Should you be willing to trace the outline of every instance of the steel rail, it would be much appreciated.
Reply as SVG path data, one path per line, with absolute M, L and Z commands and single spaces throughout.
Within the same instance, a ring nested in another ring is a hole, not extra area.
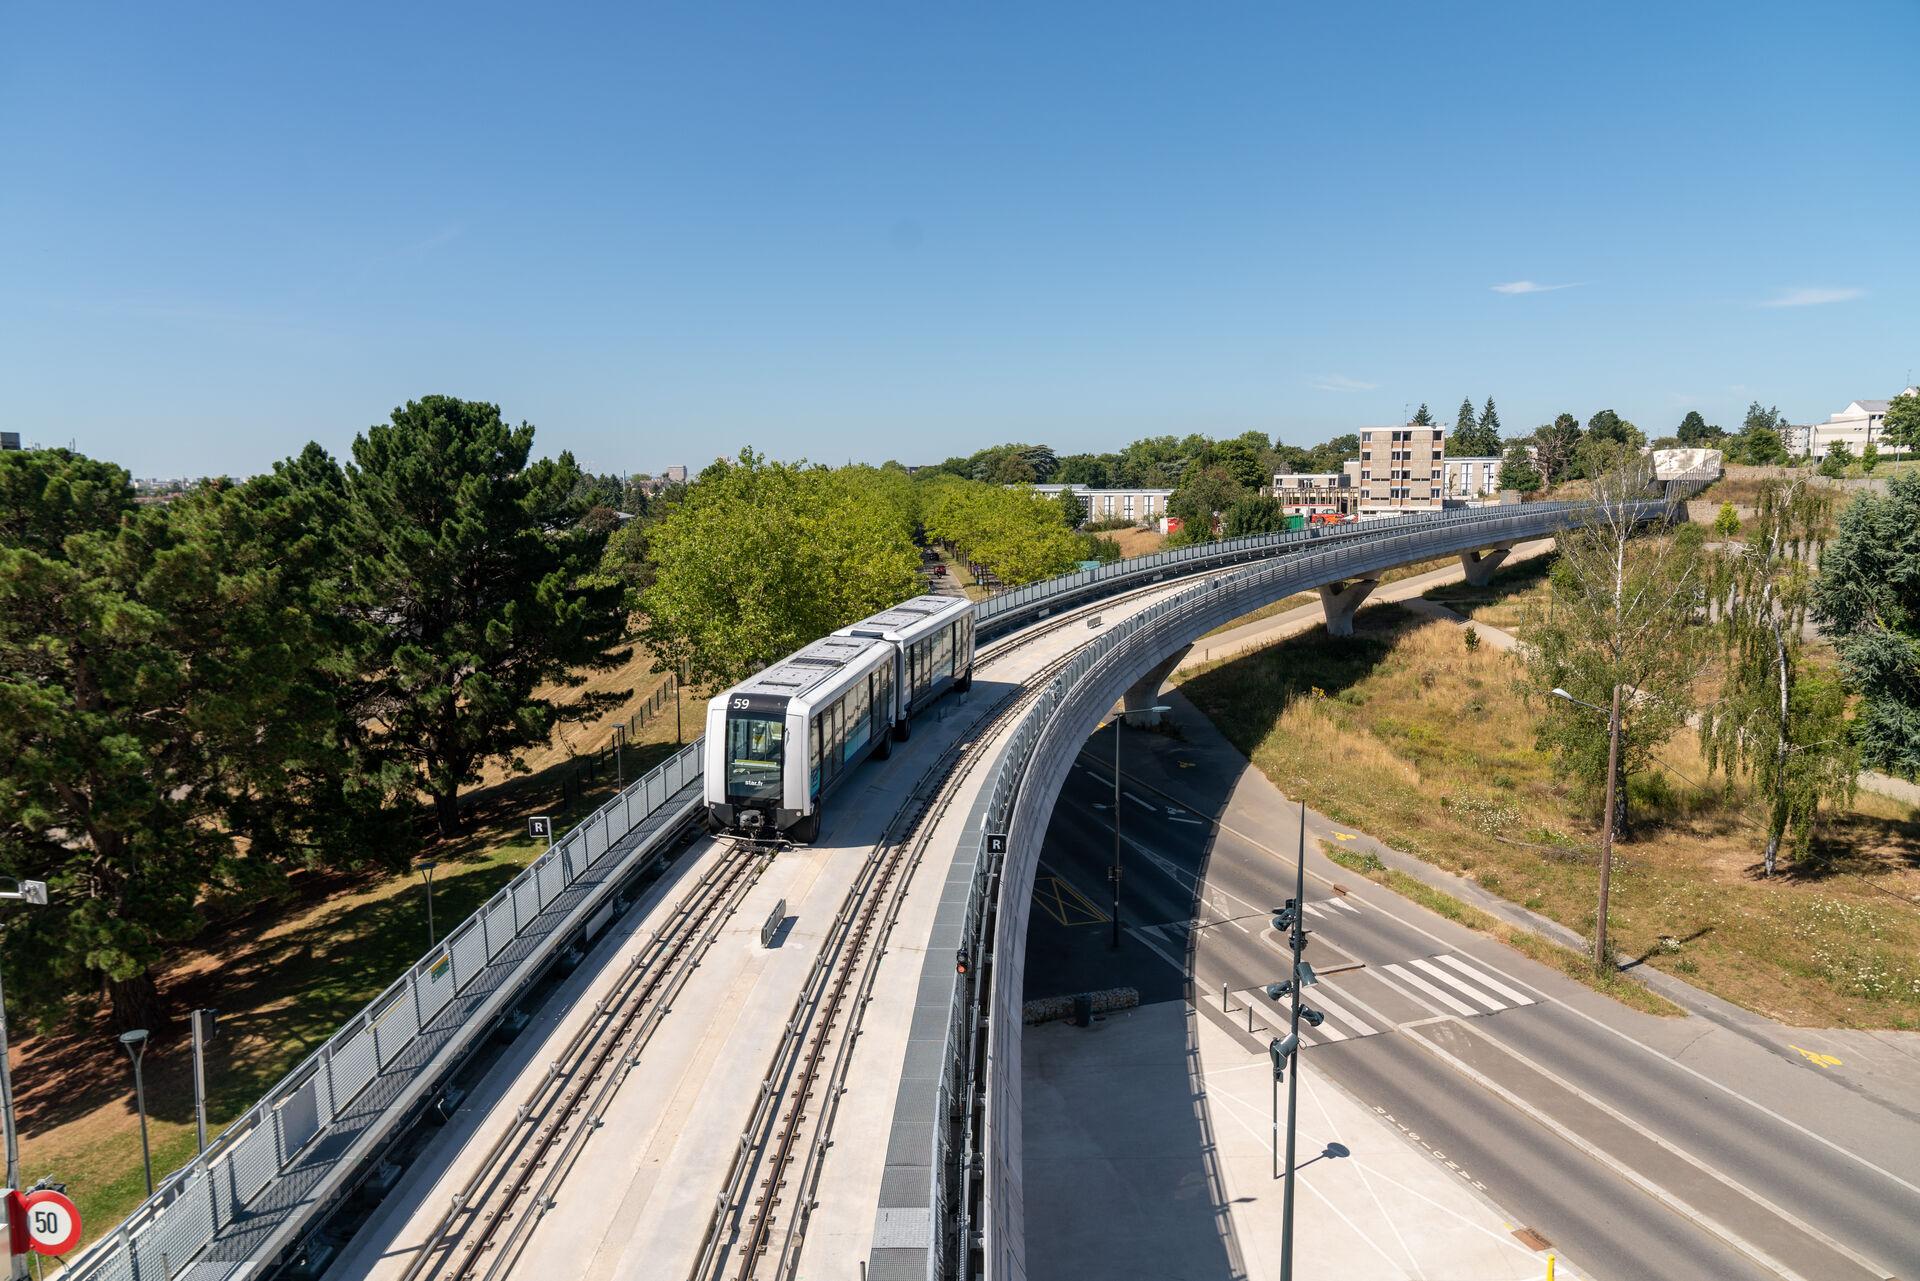
M 765 867 L 768 858 L 746 842 L 730 842 L 723 856 L 684 893 L 667 920 L 627 967 L 613 992 L 600 1000 L 593 1016 L 574 1033 L 510 1125 L 501 1133 L 401 1276 L 401 1281 L 417 1281 L 429 1275 L 463 1279 L 476 1274 L 502 1225 L 511 1224 L 500 1252 L 486 1265 L 486 1277 L 498 1276 L 516 1261 L 527 1237 L 611 1102 L 614 1092 L 632 1070 L 678 993 Z M 533 1177 L 551 1161 L 536 1191 Z M 558 1160 L 551 1152 L 566 1135 Z M 597 1080 L 601 1087 L 588 1099 L 588 1092 Z

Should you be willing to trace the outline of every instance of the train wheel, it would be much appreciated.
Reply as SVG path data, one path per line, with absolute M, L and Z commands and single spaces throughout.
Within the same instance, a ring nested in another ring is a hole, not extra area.
M 892 739 L 888 734 L 883 732 L 878 738 L 878 743 L 872 754 L 873 759 L 886 760 L 892 755 Z
M 821 815 L 817 812 L 799 820 L 784 833 L 787 838 L 796 844 L 810 844 L 818 839 Z
M 903 719 L 893 726 L 893 737 L 895 741 L 904 742 L 909 740 L 911 733 L 911 720 Z

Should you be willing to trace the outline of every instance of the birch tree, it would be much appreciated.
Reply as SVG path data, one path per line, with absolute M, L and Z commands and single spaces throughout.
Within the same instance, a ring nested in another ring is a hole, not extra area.
M 1533 611 L 1523 625 L 1529 693 L 1561 688 L 1589 704 L 1606 707 L 1615 683 L 1625 686 L 1620 769 L 1623 780 L 1650 767 L 1654 751 L 1686 722 L 1694 684 L 1707 656 L 1690 618 L 1702 585 L 1694 554 L 1686 541 L 1666 535 L 1673 512 L 1668 508 L 1649 523 L 1642 505 L 1657 492 L 1644 459 L 1598 477 L 1584 524 L 1560 536 L 1546 607 Z M 1552 751 L 1581 798 L 1599 810 L 1606 779 L 1608 728 L 1605 718 L 1569 710 L 1544 716 L 1536 732 L 1541 747 Z M 1626 787 L 1620 787 L 1615 825 L 1624 828 Z

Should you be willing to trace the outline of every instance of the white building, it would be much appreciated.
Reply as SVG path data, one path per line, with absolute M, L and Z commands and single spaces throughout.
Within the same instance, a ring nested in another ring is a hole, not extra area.
M 1280 501 L 1287 515 L 1311 515 L 1322 514 L 1349 515 L 1357 509 L 1359 492 L 1353 485 L 1358 473 L 1357 468 L 1351 471 L 1312 473 L 1277 473 L 1272 477 L 1271 496 Z
M 1442 496 L 1444 500 L 1478 502 L 1497 495 L 1501 459 L 1497 456 L 1471 456 L 1463 457 L 1445 456 L 1443 460 Z
M 1158 528 L 1165 515 L 1167 501 L 1173 492 L 1169 489 L 1128 488 L 1096 489 L 1079 484 L 1042 484 L 1032 486 L 1035 493 L 1054 498 L 1063 490 L 1071 490 L 1087 512 L 1090 521 L 1121 519 Z
M 1845 443 L 1856 458 L 1868 443 L 1881 447 L 1884 419 L 1890 404 L 1889 400 L 1854 400 L 1845 410 L 1831 415 L 1827 422 L 1787 428 L 1784 441 L 1789 451 L 1797 456 L 1810 454 L 1814 459 L 1824 458 L 1835 443 Z M 1900 395 L 1920 395 L 1920 390 L 1909 386 Z

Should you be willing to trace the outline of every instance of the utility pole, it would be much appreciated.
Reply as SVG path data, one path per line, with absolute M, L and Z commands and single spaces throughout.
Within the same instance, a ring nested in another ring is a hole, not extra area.
M 429 859 L 422 862 L 421 869 L 425 885 L 426 908 L 429 933 L 429 948 L 433 947 L 437 940 L 434 919 L 432 884 L 434 871 L 438 864 L 435 860 Z
M 1617 796 L 1621 721 L 1622 684 L 1613 685 L 1609 725 L 1609 754 L 1601 848 L 1594 960 L 1596 966 L 1603 974 L 1611 969 L 1608 941 L 1608 917 Z
M 1121 778 L 1120 729 L 1124 714 L 1113 717 L 1114 746 L 1113 817 L 1114 840 L 1112 864 L 1109 871 L 1112 900 L 1110 949 L 1117 950 L 1120 943 L 1121 822 Z
M 1302 799 L 1299 815 L 1299 835 L 1296 865 L 1295 914 L 1290 935 L 1292 968 L 1290 1027 L 1288 1040 L 1294 1071 L 1289 1074 L 1286 1145 L 1286 1181 L 1283 1191 L 1281 1262 L 1281 1281 L 1291 1281 L 1293 1241 L 1297 1097 L 1300 1063 L 1297 1049 L 1301 1016 L 1302 963 L 1305 943 L 1304 921 L 1305 917 L 1304 864 L 1306 805 Z

